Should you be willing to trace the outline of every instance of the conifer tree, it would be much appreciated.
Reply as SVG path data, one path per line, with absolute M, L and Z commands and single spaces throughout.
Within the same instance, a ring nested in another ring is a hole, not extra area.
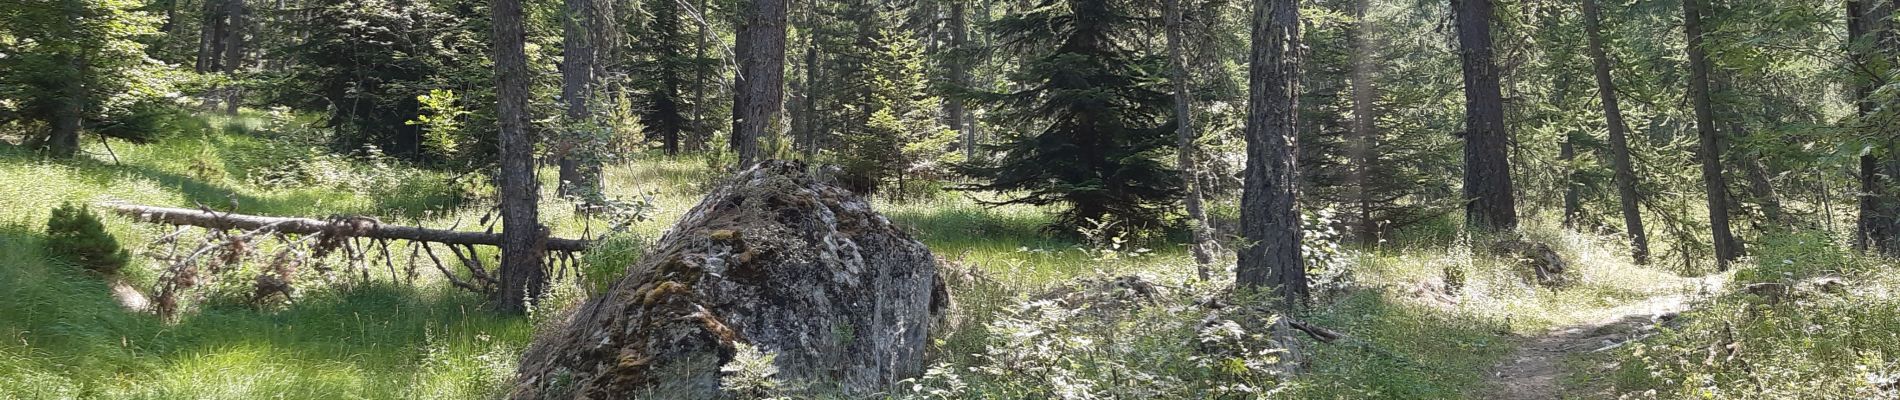
M 853 125 L 862 126 L 862 130 L 843 137 L 843 145 L 834 155 L 852 176 L 863 179 L 872 193 L 886 180 L 896 179 L 901 191 L 905 176 L 920 164 L 942 155 L 950 142 L 952 133 L 937 121 L 934 114 L 937 98 L 928 94 L 928 82 L 925 77 L 923 49 L 914 37 L 887 23 L 880 32 L 863 70 L 865 80 L 870 83 L 863 107 L 868 113 L 864 120 Z
M 1011 77 L 1019 90 L 992 96 L 1013 125 L 1035 130 L 1015 132 L 995 149 L 1001 152 L 995 164 L 969 165 L 963 171 L 984 181 L 964 188 L 1022 193 L 1002 204 L 1061 204 L 1068 208 L 1058 219 L 1057 226 L 1079 226 L 1108 218 L 1124 223 L 1122 227 L 1154 226 L 1160 222 L 1160 207 L 1178 198 L 1181 188 L 1177 173 L 1160 161 L 1174 146 L 1173 128 L 1166 121 L 1171 103 L 1152 74 L 1158 61 L 1126 46 L 1145 34 L 1144 18 L 1151 10 L 1138 10 L 1134 4 L 1110 0 L 1043 0 L 1031 11 L 1006 17 L 994 23 L 1004 49 L 1030 55 Z

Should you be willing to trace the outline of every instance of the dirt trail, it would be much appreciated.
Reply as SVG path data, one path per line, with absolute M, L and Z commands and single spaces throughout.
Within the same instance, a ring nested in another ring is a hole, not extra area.
M 1607 311 L 1608 316 L 1598 320 L 1561 328 L 1525 339 L 1518 349 L 1489 371 L 1488 378 L 1491 384 L 1491 392 L 1481 397 L 1487 399 L 1557 399 L 1570 397 L 1563 394 L 1562 381 L 1565 375 L 1564 360 L 1572 355 L 1590 352 L 1621 344 L 1653 331 L 1656 324 L 1673 318 L 1687 307 L 1688 295 L 1664 295 L 1617 307 Z

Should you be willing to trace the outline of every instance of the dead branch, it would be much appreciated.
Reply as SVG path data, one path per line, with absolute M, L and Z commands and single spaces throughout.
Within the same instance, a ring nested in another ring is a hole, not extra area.
M 259 216 L 179 208 L 147 206 L 116 202 L 108 202 L 99 204 L 120 214 L 148 222 L 195 226 L 213 229 L 253 231 L 269 226 L 275 231 L 292 234 L 337 233 L 341 236 L 410 240 L 469 246 L 476 245 L 500 246 L 501 235 L 490 232 L 473 232 L 432 229 L 399 225 L 385 225 L 368 218 L 336 218 L 329 221 L 305 218 Z M 546 238 L 546 249 L 552 251 L 585 251 L 589 243 L 585 240 L 557 238 Z

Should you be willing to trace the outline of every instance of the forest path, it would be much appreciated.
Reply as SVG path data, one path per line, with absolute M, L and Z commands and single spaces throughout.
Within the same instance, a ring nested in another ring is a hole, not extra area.
M 1485 399 L 1555 399 L 1583 397 L 1581 393 L 1565 393 L 1563 382 L 1567 372 L 1565 362 L 1573 356 L 1618 347 L 1654 332 L 1657 325 L 1670 321 L 1687 308 L 1693 295 L 1685 293 L 1656 296 L 1605 310 L 1605 317 L 1583 323 L 1557 328 L 1538 335 L 1524 338 L 1516 350 L 1487 373 L 1488 391 L 1478 397 Z M 1707 293 L 1708 288 L 1720 288 L 1720 283 L 1710 278 L 1696 279 L 1701 293 Z

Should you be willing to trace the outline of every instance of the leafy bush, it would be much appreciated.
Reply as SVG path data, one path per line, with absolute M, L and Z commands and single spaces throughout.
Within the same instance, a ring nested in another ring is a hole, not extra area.
M 1005 398 L 1095 399 L 1102 398 L 1243 398 L 1265 395 L 1281 388 L 1284 348 L 1265 329 L 1277 317 L 1243 312 L 1223 315 L 1196 303 L 1209 296 L 1225 296 L 1224 290 L 1209 288 L 1148 294 L 1137 290 L 1112 290 L 1102 293 L 1083 285 L 1062 299 L 1029 299 L 995 316 L 985 327 L 988 342 L 971 350 L 966 359 L 934 364 L 923 377 L 911 380 L 899 397 L 920 399 Z
M 108 275 L 115 275 L 128 263 L 129 254 L 120 247 L 116 239 L 106 232 L 98 217 L 88 207 L 68 202 L 53 210 L 47 224 L 47 239 L 45 243 L 46 253 L 64 258 L 92 271 Z
M 1900 310 L 1900 302 L 1890 294 L 1900 289 L 1900 281 L 1890 276 L 1887 260 L 1859 257 L 1818 233 L 1772 234 L 1757 242 L 1755 263 L 1736 272 L 1731 292 L 1717 297 L 1680 317 L 1681 325 L 1665 329 L 1653 338 L 1626 347 L 1615 356 L 1624 361 L 1610 374 L 1618 389 L 1633 398 L 1713 398 L 1736 399 L 1822 398 L 1900 398 Z

